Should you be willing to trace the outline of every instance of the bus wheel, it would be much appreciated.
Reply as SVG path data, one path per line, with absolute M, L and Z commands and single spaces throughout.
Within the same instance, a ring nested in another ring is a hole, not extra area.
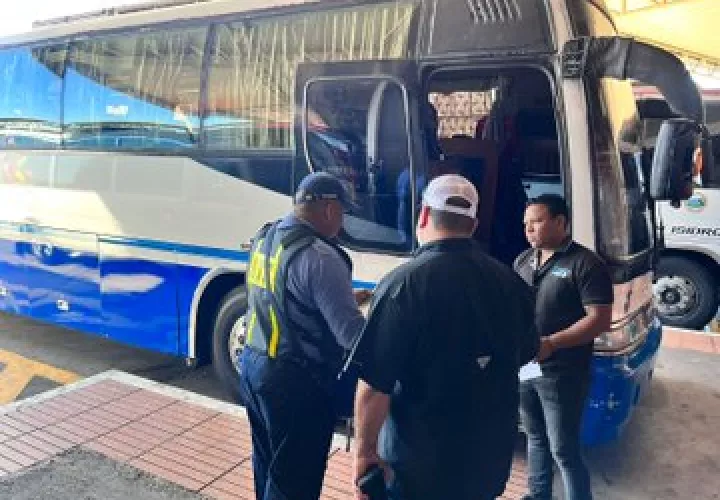
M 216 375 L 221 383 L 233 397 L 234 401 L 238 402 L 240 393 L 239 358 L 245 343 L 245 317 L 247 309 L 247 293 L 244 287 L 238 287 L 227 293 L 220 306 L 215 321 L 213 333 L 213 364 Z
M 712 270 L 695 261 L 681 257 L 672 256 L 661 258 L 658 265 L 654 287 L 655 300 L 662 322 L 667 325 L 683 328 L 702 330 L 714 317 L 718 308 L 718 295 L 712 274 Z

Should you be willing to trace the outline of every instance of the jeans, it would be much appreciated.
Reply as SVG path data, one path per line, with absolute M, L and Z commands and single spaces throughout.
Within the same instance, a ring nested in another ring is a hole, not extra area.
M 557 464 L 562 476 L 565 492 L 565 500 L 592 500 L 589 473 L 581 455 L 580 440 L 580 428 L 589 386 L 589 375 L 585 369 L 579 373 L 569 370 L 564 373 L 546 373 L 542 377 L 521 383 L 520 390 L 520 414 L 527 436 L 529 498 L 536 500 L 550 500 L 552 496 L 553 474 L 553 460 Z
M 322 389 L 304 369 L 293 363 L 269 358 L 265 355 L 251 349 L 244 349 L 241 360 L 241 399 L 246 408 L 252 431 L 252 454 L 255 492 L 257 500 L 317 500 L 320 495 L 334 428 L 333 401 L 327 390 Z

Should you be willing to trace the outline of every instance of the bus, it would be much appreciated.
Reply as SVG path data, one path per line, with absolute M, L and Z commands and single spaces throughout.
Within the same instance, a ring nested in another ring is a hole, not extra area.
M 676 208 L 664 202 L 658 204 L 664 231 L 664 242 L 655 276 L 654 294 L 660 317 L 664 324 L 682 328 L 701 330 L 716 316 L 720 305 L 720 295 L 718 291 L 720 282 L 720 184 L 717 179 L 702 175 L 695 178 L 695 189 L 692 197 Z M 656 89 L 636 86 L 634 90 L 642 123 L 642 145 L 650 151 L 654 148 L 658 130 L 663 120 L 676 116 Z M 708 89 L 701 92 L 705 109 L 706 123 L 712 142 L 712 153 L 714 164 L 720 163 L 720 90 Z
M 552 190 L 563 193 L 572 210 L 572 238 L 599 253 L 612 268 L 616 296 L 612 329 L 597 340 L 593 384 L 584 421 L 583 439 L 589 444 L 610 441 L 620 434 L 652 375 L 662 333 L 652 299 L 653 214 L 648 199 L 678 201 L 690 196 L 688 149 L 699 145 L 704 134 L 697 90 L 680 60 L 661 50 L 617 35 L 613 20 L 599 0 L 250 0 L 152 4 L 45 21 L 29 33 L 0 41 L 0 309 L 185 359 L 191 364 L 212 362 L 221 381 L 232 391 L 238 390 L 237 356 L 243 347 L 247 299 L 244 286 L 250 240 L 259 227 L 289 211 L 294 187 L 309 171 L 327 171 L 341 178 L 359 207 L 346 216 L 341 240 L 353 257 L 355 286 L 371 288 L 390 270 L 409 258 L 416 245 L 413 221 L 423 185 L 443 168 L 442 157 L 455 156 L 481 194 L 477 239 L 497 258 L 508 263 L 525 247 L 521 216 L 528 196 Z M 630 79 L 660 86 L 681 116 L 663 123 L 664 142 L 655 150 L 652 177 L 643 182 L 637 162 L 638 117 Z

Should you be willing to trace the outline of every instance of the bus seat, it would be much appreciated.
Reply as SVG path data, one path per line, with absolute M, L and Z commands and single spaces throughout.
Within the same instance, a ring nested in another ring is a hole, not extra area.
M 469 168 L 466 176 L 478 189 L 480 200 L 478 219 L 478 228 L 476 232 L 477 238 L 483 242 L 489 242 L 491 238 L 498 176 L 498 155 L 495 144 L 492 140 L 457 137 L 441 139 L 441 144 L 447 155 L 462 157 Z
M 410 159 L 407 140 L 406 124 L 403 118 L 406 116 L 405 103 L 401 87 L 392 82 L 384 81 L 377 86 L 370 101 L 367 120 L 367 146 L 368 192 L 372 199 L 375 212 L 373 217 L 376 222 L 394 228 L 397 223 L 398 202 L 396 188 L 398 178 L 402 172 L 410 167 Z

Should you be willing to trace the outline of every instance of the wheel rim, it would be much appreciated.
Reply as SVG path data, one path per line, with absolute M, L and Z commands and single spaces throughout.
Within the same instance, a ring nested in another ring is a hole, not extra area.
M 240 356 L 244 347 L 246 339 L 246 318 L 244 314 L 234 324 L 228 339 L 228 350 L 232 364 L 236 371 L 240 372 Z
M 661 315 L 665 316 L 676 317 L 685 316 L 698 306 L 698 296 L 697 289 L 693 283 L 687 278 L 680 276 L 664 276 L 658 279 L 654 287 L 654 293 L 656 304 Z

